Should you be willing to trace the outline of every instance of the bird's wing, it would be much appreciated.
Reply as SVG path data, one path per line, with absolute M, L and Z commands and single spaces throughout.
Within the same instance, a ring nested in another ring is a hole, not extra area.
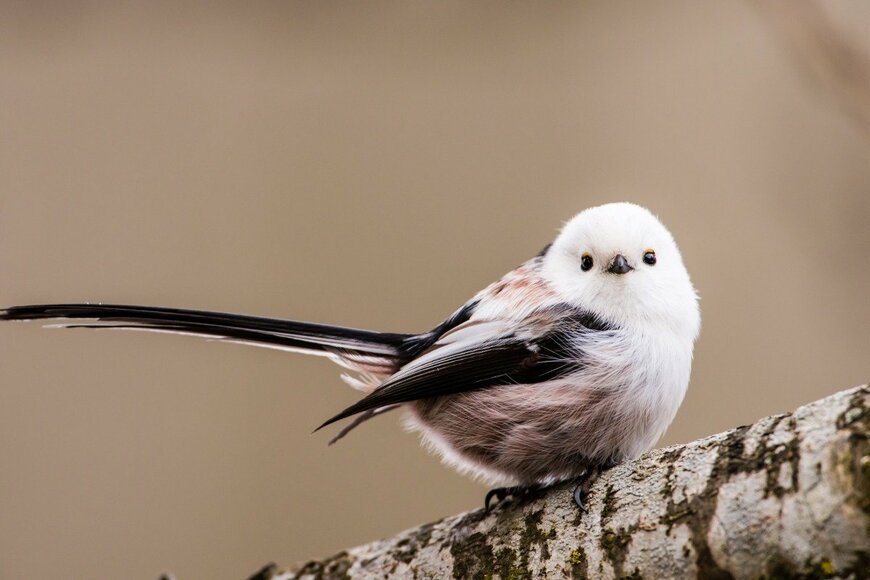
M 521 322 L 501 320 L 468 320 L 446 333 L 425 352 L 404 366 L 371 393 L 321 425 L 318 429 L 361 412 L 416 400 L 507 384 L 532 383 L 554 379 L 576 370 L 582 362 L 582 340 L 577 340 L 585 332 L 598 332 L 609 328 L 594 317 L 570 307 L 556 306 L 534 313 Z

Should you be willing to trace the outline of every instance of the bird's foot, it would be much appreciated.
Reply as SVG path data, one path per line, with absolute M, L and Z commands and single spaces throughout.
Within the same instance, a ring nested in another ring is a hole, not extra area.
M 519 486 L 495 488 L 488 491 L 485 497 L 485 503 L 484 508 L 487 515 L 490 511 L 490 505 L 493 499 L 497 499 L 500 504 L 509 497 L 520 499 L 526 497 L 531 493 L 540 489 L 536 484 L 529 486 Z
M 585 482 L 580 482 L 582 483 L 578 483 L 573 492 L 573 500 L 576 505 L 582 512 L 587 513 L 588 509 L 583 501 L 583 497 L 588 491 L 588 487 L 583 486 Z
M 584 498 L 588 493 L 592 486 L 602 473 L 616 465 L 616 463 L 609 463 L 604 465 L 592 468 L 587 468 L 577 480 L 577 484 L 572 494 L 573 500 L 577 507 L 584 513 L 588 512 L 588 509 L 584 502 Z

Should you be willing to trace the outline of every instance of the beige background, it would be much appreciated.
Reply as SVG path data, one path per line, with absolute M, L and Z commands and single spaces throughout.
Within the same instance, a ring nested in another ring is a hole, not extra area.
M 870 342 L 870 142 L 825 90 L 813 85 L 751 4 L 737 2 L 379 3 L 181 7 L 178 3 L 0 2 L 0 304 L 90 300 L 216 309 L 400 331 L 428 329 L 488 282 L 539 250 L 571 214 L 594 204 L 627 198 L 654 209 L 675 234 L 702 299 L 703 325 L 690 392 L 663 444 L 686 441 L 778 412 L 867 380 Z M 81 331 L 48 331 L 21 324 L 0 326 L 0 577 L 153 578 L 167 569 L 186 579 L 241 578 L 271 560 L 284 563 L 328 553 L 481 504 L 485 489 L 441 467 L 391 415 L 365 426 L 341 444 L 327 449 L 328 433 L 308 434 L 316 424 L 356 398 L 326 361 L 181 337 Z M 860 39 L 870 28 L 868 3 L 832 3 L 835 17 Z

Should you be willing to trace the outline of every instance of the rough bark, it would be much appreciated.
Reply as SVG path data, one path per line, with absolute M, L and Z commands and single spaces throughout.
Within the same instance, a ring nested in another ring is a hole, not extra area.
M 256 576 L 261 579 L 368 578 L 657 578 L 867 578 L 870 573 L 870 414 L 870 389 L 867 385 L 844 391 L 786 414 L 767 417 L 755 423 L 684 445 L 656 450 L 607 472 L 594 485 L 588 497 L 589 512 L 583 514 L 571 503 L 572 484 L 560 485 L 520 503 L 506 502 L 487 516 L 481 509 L 423 525 L 389 538 L 285 570 L 271 564 Z

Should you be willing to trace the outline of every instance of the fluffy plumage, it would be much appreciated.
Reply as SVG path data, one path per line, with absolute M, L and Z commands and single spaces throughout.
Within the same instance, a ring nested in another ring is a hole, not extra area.
M 696 295 L 671 234 L 650 212 L 634 204 L 618 203 L 588 209 L 569 220 L 551 246 L 486 288 L 430 332 L 419 334 L 383 333 L 310 323 L 198 311 L 132 306 L 85 304 L 21 306 L 0 311 L 0 320 L 87 319 L 92 322 L 65 322 L 64 326 L 132 329 L 191 334 L 325 356 L 358 374 L 344 379 L 367 395 L 320 426 L 357 416 L 335 439 L 369 418 L 403 405 L 409 410 L 407 424 L 452 467 L 493 484 L 512 485 L 546 484 L 582 474 L 585 470 L 635 457 L 654 445 L 673 419 L 689 382 L 693 346 L 701 324 Z

